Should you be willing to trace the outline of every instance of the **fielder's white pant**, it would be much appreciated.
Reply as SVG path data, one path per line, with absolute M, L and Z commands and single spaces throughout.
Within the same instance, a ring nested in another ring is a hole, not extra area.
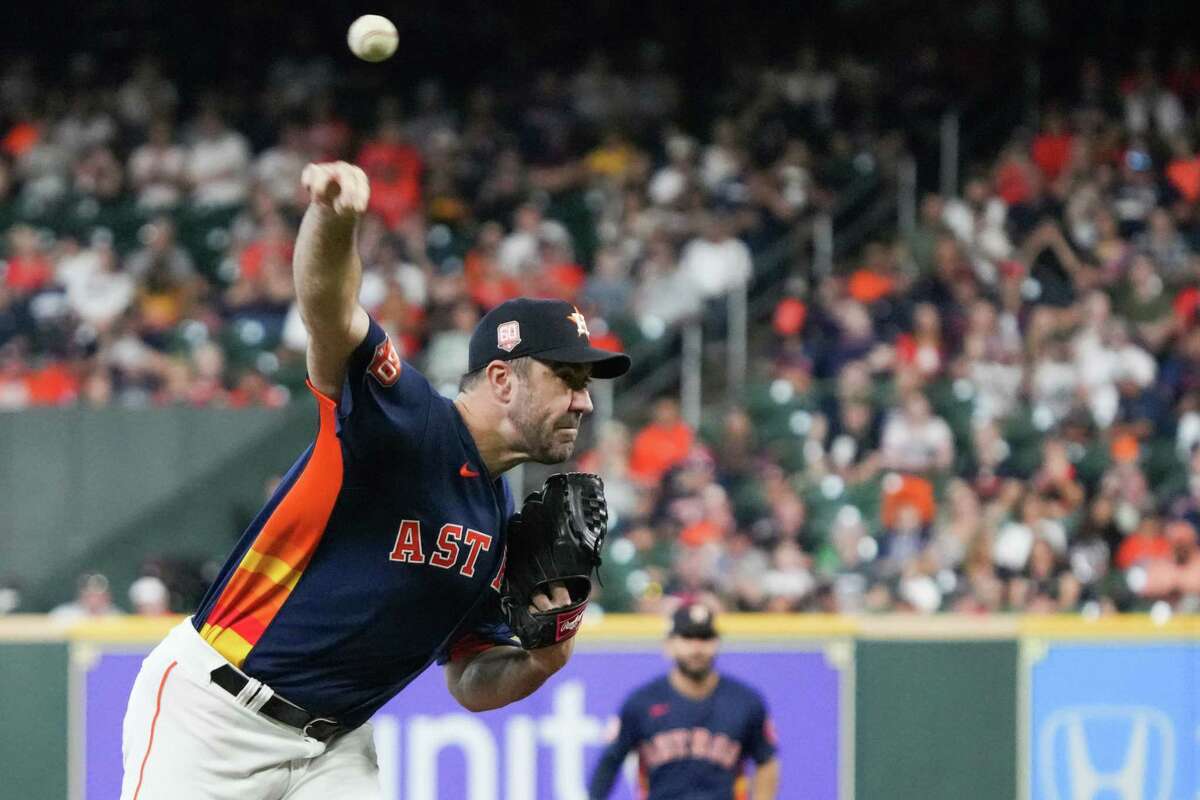
M 250 707 L 209 681 L 210 671 L 228 662 L 199 636 L 188 619 L 173 629 L 144 661 L 131 693 L 123 727 L 124 776 L 120 800 L 326 800 L 333 798 L 376 800 L 381 797 L 377 759 L 369 723 L 324 744 L 259 714 L 256 709 L 272 694 L 265 687 Z M 253 680 L 242 698 L 252 695 L 257 682 Z

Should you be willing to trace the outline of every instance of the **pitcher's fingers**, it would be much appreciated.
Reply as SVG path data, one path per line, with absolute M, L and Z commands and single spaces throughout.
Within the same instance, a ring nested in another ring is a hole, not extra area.
M 570 605 L 572 601 L 569 591 L 563 583 L 555 583 L 551 585 L 552 595 L 552 599 L 554 607 L 561 607 Z
M 360 214 L 366 211 L 369 202 L 370 194 L 370 186 L 369 181 L 365 173 L 361 168 L 351 165 L 349 170 L 355 189 L 353 207 L 355 212 Z
M 369 185 L 362 170 L 350 164 L 339 162 L 336 166 L 336 173 L 341 189 L 340 195 L 334 205 L 335 210 L 340 214 L 350 213 L 355 214 L 361 214 L 366 208 Z
M 309 163 L 304 169 L 301 176 L 301 182 L 303 186 L 315 195 L 323 188 L 327 180 L 327 169 L 322 165 L 314 163 Z
M 349 170 L 339 164 L 331 167 L 332 179 L 338 185 L 338 192 L 335 197 L 331 197 L 331 205 L 336 214 L 342 215 L 350 213 L 354 213 L 355 197 L 356 192 L 353 177 Z
M 336 200 L 341 192 L 341 186 L 333 169 L 327 165 L 313 165 L 309 190 L 313 201 L 332 205 L 336 205 Z

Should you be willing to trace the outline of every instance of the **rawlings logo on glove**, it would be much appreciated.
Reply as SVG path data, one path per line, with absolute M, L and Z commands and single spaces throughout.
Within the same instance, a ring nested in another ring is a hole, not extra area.
M 528 495 L 521 510 L 510 519 L 507 538 L 508 548 L 501 602 L 510 626 L 517 635 L 525 649 L 536 649 L 568 640 L 577 633 L 590 595 L 592 571 L 599 567 L 608 518 L 602 480 L 596 475 L 585 473 L 565 473 L 549 477 L 541 490 Z M 550 583 L 563 583 L 570 596 L 570 604 L 546 611 L 531 610 L 533 596 L 539 592 L 551 597 Z
M 581 623 L 583 615 L 586 610 L 586 600 L 583 605 L 576 610 L 558 615 L 556 641 L 562 641 L 575 635 Z

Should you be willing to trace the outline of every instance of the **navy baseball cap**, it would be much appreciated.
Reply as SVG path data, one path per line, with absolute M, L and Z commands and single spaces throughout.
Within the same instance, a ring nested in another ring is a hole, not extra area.
M 673 615 L 670 635 L 687 638 L 708 639 L 718 638 L 714 622 L 714 615 L 711 609 L 701 602 L 684 603 Z
M 514 298 L 496 306 L 480 320 L 470 338 L 468 373 L 476 372 L 494 360 L 510 360 L 527 356 L 543 360 L 574 364 L 593 364 L 592 376 L 596 378 L 616 378 L 627 372 L 632 362 L 626 354 L 591 347 L 590 335 L 584 315 L 572 304 L 554 299 Z

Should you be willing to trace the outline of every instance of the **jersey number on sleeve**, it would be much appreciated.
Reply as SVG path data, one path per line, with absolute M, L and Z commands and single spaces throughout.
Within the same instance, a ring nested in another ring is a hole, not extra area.
M 383 341 L 376 347 L 373 359 L 368 369 L 369 373 L 384 387 L 391 387 L 398 379 L 401 372 L 402 365 L 399 357 L 389 338 L 385 337 Z

